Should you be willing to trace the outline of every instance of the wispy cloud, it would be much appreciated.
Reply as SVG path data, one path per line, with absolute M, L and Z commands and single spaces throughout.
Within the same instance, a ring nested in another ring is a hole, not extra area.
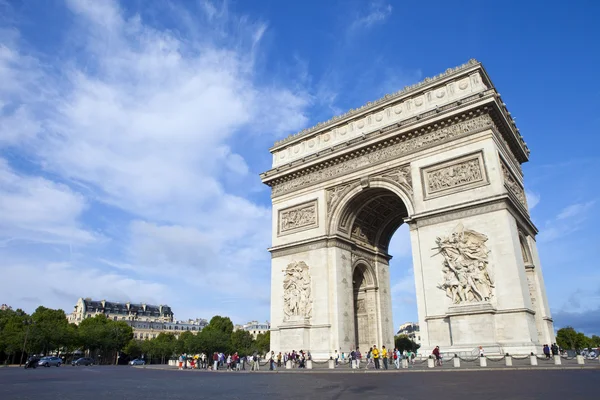
M 525 192 L 528 206 L 530 210 L 533 210 L 539 203 L 541 199 L 540 195 L 531 191 L 526 190 Z
M 349 26 L 349 31 L 356 31 L 362 29 L 367 29 L 377 24 L 382 23 L 392 14 L 392 6 L 388 3 L 381 1 L 371 1 L 368 6 L 368 10 L 359 13 Z
M 546 222 L 538 237 L 541 242 L 549 242 L 568 235 L 578 231 L 585 225 L 588 215 L 597 201 L 593 200 L 585 202 L 572 204 L 565 207 L 552 219 Z

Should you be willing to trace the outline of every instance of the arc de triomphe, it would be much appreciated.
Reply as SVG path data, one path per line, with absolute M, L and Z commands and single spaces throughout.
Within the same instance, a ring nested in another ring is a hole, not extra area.
M 392 235 L 402 223 L 409 224 L 422 348 L 421 352 L 429 353 L 436 344 L 444 351 L 469 352 L 481 345 L 490 353 L 521 354 L 538 351 L 541 345 L 555 340 L 535 239 L 537 231 L 530 218 L 524 190 L 521 164 L 528 161 L 529 149 L 482 65 L 473 60 L 446 72 L 279 141 L 271 149 L 274 167 L 260 176 L 272 189 L 273 225 L 271 307 L 271 348 L 279 351 L 310 350 L 314 358 L 328 358 L 334 349 L 347 352 L 358 345 L 364 353 L 371 345 L 394 347 L 388 247 Z

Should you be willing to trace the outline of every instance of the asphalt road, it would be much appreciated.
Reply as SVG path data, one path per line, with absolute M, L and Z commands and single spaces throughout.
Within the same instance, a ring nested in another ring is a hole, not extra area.
M 86 367 L 64 366 L 26 370 L 20 368 L 0 368 L 0 400 L 22 399 L 85 400 L 108 399 L 152 400 L 181 399 L 257 399 L 268 398 L 276 400 L 293 399 L 359 399 L 363 400 L 380 399 L 441 399 L 446 400 L 529 399 L 590 399 L 599 398 L 597 382 L 600 377 L 600 370 L 483 371 L 367 373 L 330 373 L 326 372 L 277 374 L 268 372 L 249 373 L 160 370 L 102 366 Z

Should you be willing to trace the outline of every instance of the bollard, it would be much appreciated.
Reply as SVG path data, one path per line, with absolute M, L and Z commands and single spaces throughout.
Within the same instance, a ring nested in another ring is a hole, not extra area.
M 512 367 L 513 365 L 512 361 L 512 357 L 508 355 L 505 358 L 505 365 L 508 367 Z
M 480 367 L 487 367 L 487 361 L 486 357 L 479 357 L 480 361 Z
M 407 369 L 408 367 L 408 361 L 407 359 L 403 359 L 402 358 L 401 363 L 403 369 Z
M 453 366 L 456 368 L 460 368 L 460 359 L 458 357 L 454 357 L 453 362 Z
M 577 355 L 576 358 L 577 360 L 577 364 L 581 365 L 585 364 L 584 357 L 580 355 Z
M 434 359 L 432 358 L 428 358 L 427 365 L 428 363 L 428 368 L 434 368 L 435 364 L 434 363 Z
M 306 368 L 309 369 L 313 369 L 312 360 L 307 360 L 306 364 Z
M 538 364 L 537 357 L 534 355 L 530 355 L 530 365 L 535 366 L 539 365 Z
M 335 361 L 332 359 L 331 358 L 328 362 L 328 365 L 329 369 L 334 369 L 335 367 Z
M 290 359 L 288 359 L 285 364 L 285 368 L 288 369 L 292 369 L 292 360 Z
M 561 365 L 561 357 L 559 355 L 555 355 L 553 356 L 554 360 L 554 365 Z

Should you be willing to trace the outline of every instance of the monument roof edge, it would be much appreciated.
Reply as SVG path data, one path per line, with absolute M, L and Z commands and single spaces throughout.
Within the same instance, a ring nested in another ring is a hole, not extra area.
M 483 67 L 482 63 L 475 59 L 471 59 L 466 63 L 453 68 L 449 68 L 444 72 L 433 77 L 428 77 L 412 85 L 407 86 L 400 90 L 392 94 L 387 94 L 376 101 L 371 101 L 358 108 L 350 110 L 343 114 L 335 116 L 326 121 L 318 123 L 297 133 L 288 136 L 276 142 L 269 150 L 272 152 L 280 148 L 290 144 L 315 132 L 322 130 L 340 123 L 347 119 L 376 108 L 384 103 L 392 101 L 425 88 L 451 76 L 459 73 L 474 67 L 479 67 L 483 72 L 485 80 L 493 87 L 489 76 Z

